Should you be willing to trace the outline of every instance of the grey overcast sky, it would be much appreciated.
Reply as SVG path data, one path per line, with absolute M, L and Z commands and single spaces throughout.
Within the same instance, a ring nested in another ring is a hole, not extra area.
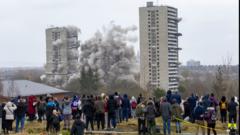
M 136 25 L 138 28 L 138 7 L 145 6 L 146 0 L 0 0 L 0 67 L 29 66 L 43 66 L 45 62 L 45 29 L 52 25 L 57 26 L 74 25 L 80 28 L 82 32 L 80 36 L 81 43 L 89 38 L 99 29 L 113 21 L 117 24 L 124 26 Z M 200 60 L 202 64 L 222 64 L 223 57 L 232 56 L 232 64 L 238 64 L 239 57 L 238 20 L 238 0 L 158 0 L 158 4 L 169 5 L 178 8 L 179 16 L 183 18 L 179 25 L 179 30 L 183 35 L 179 41 L 179 46 L 183 49 L 180 54 L 180 60 L 184 65 L 189 59 Z M 139 46 L 137 42 L 135 45 L 135 50 L 139 50 Z M 136 35 L 139 35 L 137 30 Z

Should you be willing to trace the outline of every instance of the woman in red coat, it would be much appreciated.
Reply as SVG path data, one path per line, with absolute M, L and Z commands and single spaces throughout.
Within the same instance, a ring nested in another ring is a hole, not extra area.
M 34 96 L 29 96 L 28 99 L 28 111 L 29 121 L 33 121 L 35 119 L 36 111 L 35 107 L 36 105 L 36 97 Z

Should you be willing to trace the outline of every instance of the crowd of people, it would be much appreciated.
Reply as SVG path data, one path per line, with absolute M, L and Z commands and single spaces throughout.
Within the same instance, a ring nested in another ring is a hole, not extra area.
M 163 125 L 163 131 L 164 135 L 171 135 L 171 122 L 174 122 L 176 129 L 176 133 L 182 133 L 181 123 L 183 120 L 192 122 L 196 124 L 196 135 L 198 135 L 200 128 L 202 131 L 202 135 L 205 135 L 205 130 L 207 130 L 207 134 L 210 135 L 210 129 L 216 135 L 217 133 L 215 129 L 219 113 L 221 123 L 237 123 L 238 109 L 238 101 L 233 97 L 229 100 L 224 96 L 218 101 L 214 94 L 206 95 L 202 97 L 199 97 L 193 94 L 185 100 L 182 100 L 181 95 L 175 92 L 168 91 L 166 95 L 160 98 L 150 97 L 146 98 L 140 94 L 136 99 L 134 96 L 130 97 L 126 94 L 120 95 L 122 94 L 116 92 L 109 95 L 103 94 L 95 96 L 93 95 L 72 96 L 74 97 L 66 96 L 62 99 L 58 99 L 50 95 L 37 97 L 34 96 L 24 97 L 19 96 L 7 102 L 0 105 L 0 126 L 2 122 L 2 125 L 0 129 L 5 134 L 15 131 L 16 132 L 20 132 L 24 130 L 26 115 L 29 122 L 36 120 L 39 122 L 46 121 L 46 131 L 52 134 L 57 134 L 61 128 L 60 124 L 63 120 L 63 130 L 68 130 L 73 135 L 83 135 L 85 130 L 86 131 L 100 130 L 113 129 L 117 128 L 118 123 L 128 122 L 129 118 L 137 119 L 138 127 L 138 134 L 155 134 L 156 132 L 160 132 L 160 127 L 156 123 L 156 118 L 161 116 Z M 14 131 L 12 127 L 14 120 L 16 124 Z M 73 119 L 73 124 L 70 123 Z

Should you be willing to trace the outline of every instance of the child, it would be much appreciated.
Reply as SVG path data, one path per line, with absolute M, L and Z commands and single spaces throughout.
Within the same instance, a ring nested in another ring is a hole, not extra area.
M 79 118 L 82 117 L 78 114 L 77 116 L 76 114 L 76 118 L 72 126 L 71 130 L 71 134 L 69 135 L 84 135 L 84 130 L 85 126 L 84 122 Z

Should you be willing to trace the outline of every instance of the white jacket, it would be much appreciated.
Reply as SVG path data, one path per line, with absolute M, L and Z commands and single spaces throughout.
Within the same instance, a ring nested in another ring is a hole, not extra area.
M 6 112 L 6 120 L 14 120 L 14 112 L 17 108 L 17 106 L 13 103 L 9 101 L 4 107 L 4 109 Z

